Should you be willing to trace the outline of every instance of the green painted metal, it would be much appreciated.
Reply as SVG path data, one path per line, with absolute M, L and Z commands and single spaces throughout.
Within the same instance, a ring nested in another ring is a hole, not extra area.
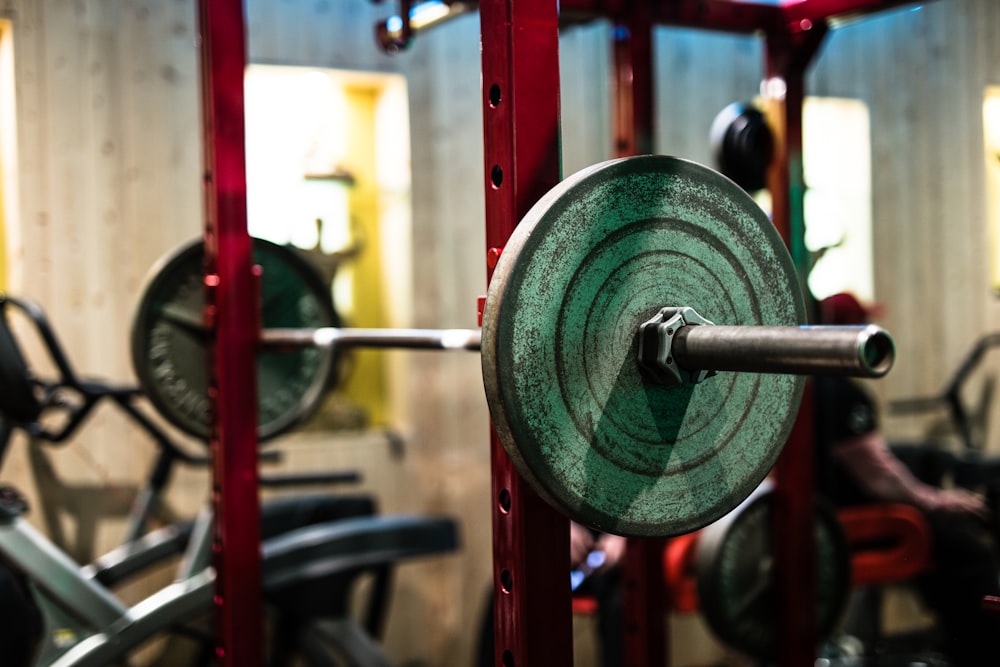
M 162 414 L 177 427 L 198 438 L 208 439 L 210 428 L 208 389 L 208 346 L 210 330 L 203 318 L 205 302 L 203 242 L 190 243 L 162 260 L 153 270 L 142 293 L 131 331 L 131 351 L 134 370 L 145 393 Z M 258 412 L 258 438 L 269 439 L 293 426 L 318 407 L 334 373 L 335 360 L 332 350 L 312 347 L 289 350 L 257 352 Z M 329 292 L 314 268 L 292 249 L 254 238 L 254 263 L 262 267 L 260 309 L 263 328 L 312 328 L 340 326 Z
M 803 380 L 792 376 L 724 372 L 698 385 L 667 387 L 653 382 L 640 371 L 637 359 L 637 328 L 664 306 L 690 306 L 718 325 L 799 325 L 806 319 L 795 271 L 781 240 L 760 208 L 731 181 L 700 165 L 666 156 L 642 156 L 608 161 L 582 170 L 556 186 L 529 211 L 505 246 L 491 282 L 484 312 L 483 374 L 491 412 L 504 445 L 520 471 L 546 499 L 574 519 L 597 529 L 629 536 L 658 537 L 680 534 L 705 526 L 732 509 L 760 483 L 780 452 L 797 410 Z

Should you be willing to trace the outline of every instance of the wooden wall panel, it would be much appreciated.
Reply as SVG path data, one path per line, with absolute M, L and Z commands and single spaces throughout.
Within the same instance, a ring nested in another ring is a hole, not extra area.
M 611 28 L 607 22 L 596 22 L 592 24 L 575 26 L 565 31 L 561 40 L 561 100 L 561 128 L 563 139 L 563 161 L 562 168 L 564 177 L 593 164 L 613 157 L 613 138 L 611 134 L 611 98 L 608 66 L 612 59 Z
M 102 2 L 8 2 L 3 6 L 13 25 L 17 103 L 19 207 L 17 245 L 10 248 L 10 291 L 37 299 L 48 312 L 72 362 L 82 375 L 129 381 L 132 374 L 127 352 L 128 327 L 140 283 L 153 261 L 175 243 L 197 236 L 201 229 L 198 93 L 193 2 Z M 152 455 L 152 446 L 111 409 L 99 409 L 83 428 L 81 442 L 53 460 L 55 472 L 70 486 L 105 488 L 118 501 L 106 503 L 115 521 L 101 522 L 95 544 L 103 549 L 121 537 L 120 515 L 138 475 Z M 23 449 L 15 448 L 11 466 L 24 471 Z M 197 496 L 185 502 L 190 511 L 205 496 L 203 481 Z
M 709 142 L 710 127 L 717 113 L 734 101 L 751 101 L 758 95 L 763 66 L 762 44 L 754 37 L 672 28 L 659 28 L 655 34 L 656 66 L 655 70 L 657 135 L 656 148 L 658 152 L 712 165 L 712 157 Z
M 73 361 L 87 373 L 123 379 L 132 377 L 127 355 L 128 323 L 144 275 L 157 256 L 201 232 L 201 158 L 194 0 L 0 0 L 0 10 L 13 20 L 18 100 L 19 229 L 8 251 L 12 291 L 40 299 L 68 344 Z M 1000 5 L 990 0 L 937 0 L 916 11 L 900 10 L 840 27 L 830 34 L 808 78 L 809 94 L 860 98 L 869 105 L 871 117 L 877 296 L 887 307 L 884 322 L 899 339 L 899 366 L 876 390 L 885 399 L 935 390 L 978 334 L 1000 324 L 1000 308 L 989 290 L 982 163 L 982 94 L 986 84 L 1000 85 L 1000 42 L 991 34 L 1000 21 Z M 476 297 L 485 291 L 478 16 L 467 16 L 420 36 L 409 51 L 389 57 L 373 47 L 372 27 L 390 8 L 363 0 L 249 0 L 249 53 L 251 62 L 395 72 L 406 76 L 410 104 L 413 223 L 412 276 L 403 289 L 414 326 L 474 326 Z M 490 570 L 487 421 L 476 355 L 399 354 L 404 404 L 392 426 L 402 439 L 403 458 L 346 441 L 353 465 L 366 466 L 387 511 L 441 512 L 461 519 L 464 551 L 404 572 L 388 640 L 395 658 L 444 665 L 467 663 Z M 749 99 L 758 92 L 763 56 L 758 38 L 663 28 L 656 30 L 657 151 L 709 163 L 708 131 L 715 114 L 731 101 Z M 562 55 L 564 167 L 567 173 L 610 156 L 608 85 L 609 25 L 597 23 L 566 31 Z M 89 464 L 71 446 L 50 456 L 59 473 L 92 485 L 131 484 L 151 448 L 113 413 L 102 412 L 84 431 Z M 205 478 L 196 474 L 181 478 L 171 504 L 187 512 L 204 498 Z M 316 453 L 315 433 L 287 445 L 309 450 L 308 466 L 338 465 L 337 439 L 331 438 L 329 459 Z M 890 418 L 893 433 L 922 433 L 927 423 Z M 22 446 L 10 470 L 24 471 Z

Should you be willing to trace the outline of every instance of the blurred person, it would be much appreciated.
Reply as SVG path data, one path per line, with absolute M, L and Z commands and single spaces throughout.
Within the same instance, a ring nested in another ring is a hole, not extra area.
M 570 521 L 571 581 L 575 594 L 592 596 L 597 602 L 597 632 L 601 667 L 613 667 L 621 664 L 624 659 L 624 609 L 621 570 L 628 540 L 621 536 L 594 531 L 578 523 Z
M 845 377 L 821 376 L 814 379 L 818 478 L 818 490 L 839 506 L 885 502 L 910 504 L 923 512 L 933 535 L 933 570 L 912 582 L 924 602 L 935 614 L 945 634 L 946 648 L 953 667 L 979 667 L 1000 662 L 1000 616 L 982 610 L 983 596 L 1000 594 L 1000 570 L 995 543 L 986 524 L 990 514 L 982 497 L 961 488 L 944 489 L 921 482 L 891 450 L 880 428 L 875 402 L 862 386 Z M 817 307 L 817 319 L 823 325 L 864 325 L 878 314 L 877 307 L 865 306 L 854 296 L 843 292 L 821 300 Z
M 625 553 L 627 541 L 625 537 L 594 531 L 570 520 L 570 551 L 571 571 L 568 576 L 575 595 L 590 595 L 597 601 L 597 628 L 600 659 L 598 663 L 602 667 L 614 667 L 621 664 L 624 658 L 624 614 L 621 577 L 621 566 Z M 494 618 L 492 587 L 485 601 L 475 659 L 477 667 L 491 667 L 494 663 Z

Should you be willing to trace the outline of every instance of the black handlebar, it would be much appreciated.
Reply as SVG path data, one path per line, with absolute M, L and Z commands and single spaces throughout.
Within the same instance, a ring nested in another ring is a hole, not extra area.
M 966 449 L 971 450 L 981 449 L 981 445 L 974 441 L 969 415 L 961 399 L 961 391 L 974 370 L 981 364 L 990 348 L 1000 346 L 1000 332 L 993 332 L 985 335 L 978 340 L 967 354 L 941 393 L 935 396 L 915 397 L 894 400 L 889 402 L 889 407 L 892 412 L 899 414 L 912 414 L 930 411 L 943 405 L 948 407 L 953 422 Z

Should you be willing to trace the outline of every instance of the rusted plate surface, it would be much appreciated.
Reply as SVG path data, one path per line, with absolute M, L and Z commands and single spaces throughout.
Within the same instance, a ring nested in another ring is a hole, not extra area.
M 775 461 L 794 418 L 801 392 L 801 380 L 793 376 L 723 373 L 700 384 L 675 387 L 657 385 L 638 370 L 636 331 L 663 306 L 690 306 L 718 325 L 798 325 L 806 316 L 794 269 L 782 242 L 759 207 L 731 181 L 700 165 L 666 156 L 644 156 L 603 162 L 570 176 L 539 201 L 524 218 L 505 247 L 491 281 L 484 313 L 483 372 L 491 412 L 504 445 L 521 472 L 547 499 L 571 517 L 597 529 L 632 536 L 667 536 L 701 528 L 731 510 L 757 486 Z

